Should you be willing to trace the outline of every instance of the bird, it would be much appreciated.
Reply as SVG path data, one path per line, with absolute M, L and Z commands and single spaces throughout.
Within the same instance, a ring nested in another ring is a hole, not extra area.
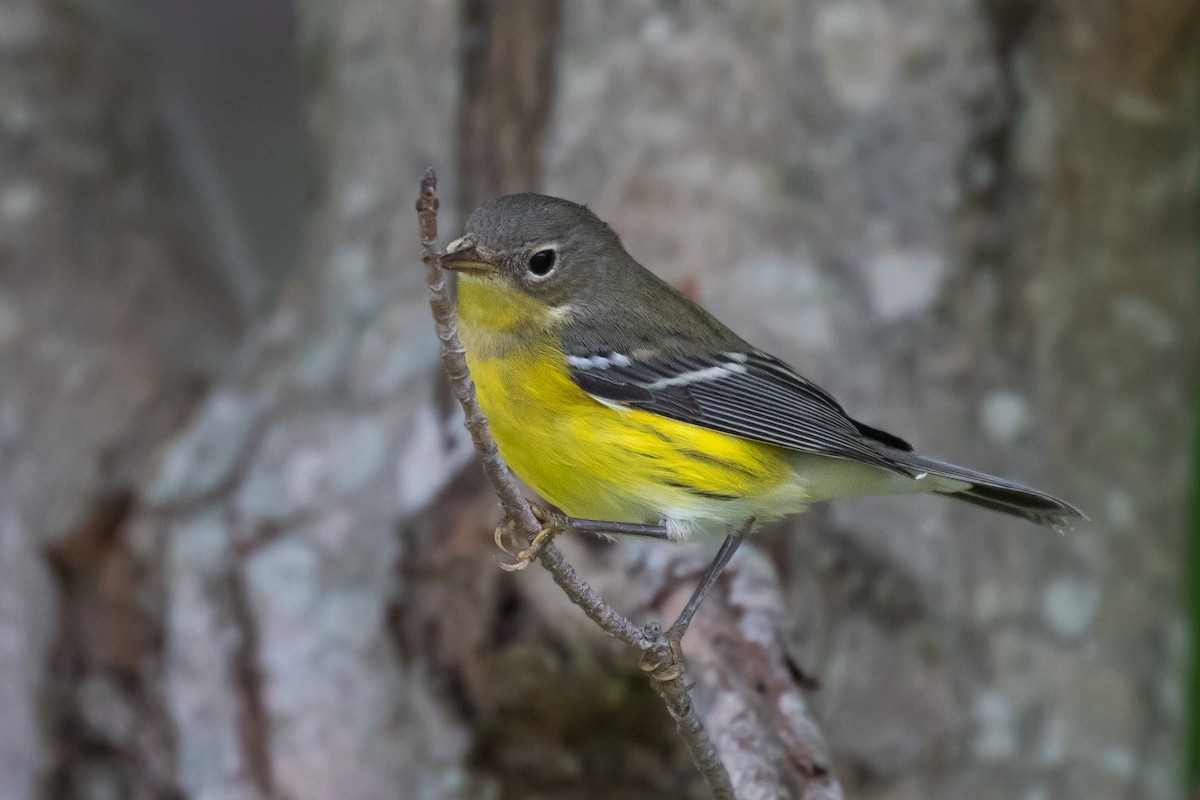
M 680 639 L 704 597 L 749 532 L 764 523 L 801 512 L 813 503 L 870 495 L 937 494 L 1060 529 L 1087 518 L 1072 504 L 1017 482 L 919 455 L 905 439 L 853 419 L 835 398 L 780 359 L 753 346 L 628 254 L 616 232 L 584 205 L 542 194 L 520 193 L 489 199 L 469 215 L 462 236 L 449 244 L 439 263 L 459 275 L 456 304 L 460 337 L 477 396 L 502 458 L 514 472 L 559 512 L 535 507 L 544 526 L 531 547 L 518 554 L 519 565 L 527 564 L 543 541 L 567 529 L 677 540 L 724 536 L 719 552 L 669 633 Z

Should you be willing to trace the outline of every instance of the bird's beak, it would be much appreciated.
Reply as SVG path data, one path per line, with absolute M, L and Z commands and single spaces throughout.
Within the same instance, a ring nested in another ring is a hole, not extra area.
M 454 271 L 474 275 L 495 275 L 499 269 L 485 257 L 478 248 L 461 238 L 450 243 L 446 253 L 440 257 L 441 267 Z

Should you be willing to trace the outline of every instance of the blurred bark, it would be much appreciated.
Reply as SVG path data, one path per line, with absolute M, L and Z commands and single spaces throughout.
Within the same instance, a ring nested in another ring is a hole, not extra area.
M 526 190 L 539 184 L 542 149 L 554 92 L 562 7 L 562 0 L 516 0 L 507 3 L 494 0 L 464 0 L 461 12 L 461 96 L 459 102 L 457 159 L 462 175 L 458 196 L 458 209 L 466 215 L 488 197 Z
M 139 76 L 144 67 L 110 35 L 56 3 L 0 2 L 0 266 L 0 709 L 0 796 L 13 800 L 121 793 L 136 781 L 163 797 L 171 791 L 171 729 L 141 673 L 159 641 L 126 524 L 134 492 L 156 447 L 179 428 L 231 351 L 240 327 L 215 274 L 191 254 L 172 189 L 162 132 Z
M 875 499 L 818 508 L 756 541 L 695 621 L 710 632 L 685 643 L 692 668 L 719 691 L 701 703 L 736 783 L 762 769 L 834 769 L 853 798 L 1175 798 L 1180 792 L 1187 630 L 1182 599 L 1187 482 L 1197 363 L 1197 2 L 1066 3 L 827 0 L 741 4 L 520 2 L 505 16 L 492 3 L 301 2 L 301 37 L 315 180 L 304 262 L 277 309 L 240 338 L 232 361 L 227 299 L 179 244 L 151 111 L 122 44 L 52 4 L 0 0 L 0 371 L 0 796 L 9 797 L 363 798 L 702 797 L 702 788 L 641 671 L 535 568 L 511 577 L 491 563 L 496 510 L 437 372 L 411 209 L 414 181 L 432 163 L 468 206 L 492 192 L 539 188 L 593 205 L 639 259 L 696 296 L 740 332 L 834 392 L 857 417 L 914 440 L 923 450 L 1063 493 L 1095 521 L 1061 536 L 936 498 Z M 637 620 L 670 617 L 704 562 L 699 547 L 564 540 L 563 551 L 598 590 Z M 816 708 L 832 754 L 795 747 L 806 704 Z M 231 364 L 176 436 L 204 381 Z M 462 223 L 446 208 L 445 238 Z

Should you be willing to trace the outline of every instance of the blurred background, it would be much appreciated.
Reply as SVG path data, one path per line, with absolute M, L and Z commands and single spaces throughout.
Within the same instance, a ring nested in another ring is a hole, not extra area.
M 413 210 L 419 175 L 432 164 L 441 176 L 443 244 L 481 198 L 531 188 L 589 204 L 622 235 L 629 251 L 746 336 L 833 392 L 857 418 L 908 438 L 925 452 L 1039 486 L 1081 505 L 1093 522 L 1062 535 L 936 498 L 874 499 L 822 507 L 764 533 L 749 556 L 766 564 L 791 673 L 822 731 L 845 796 L 871 800 L 1199 798 L 1195 661 L 1200 569 L 1194 540 L 1200 277 L 1200 3 L 1195 0 L 762 0 L 727 4 L 686 0 L 299 0 L 0 0 L 0 798 L 43 799 L 701 798 L 704 789 L 633 658 L 586 621 L 537 568 L 511 576 L 495 567 L 496 503 L 479 474 L 437 365 Z M 562 547 L 590 581 L 636 619 L 660 618 L 663 586 L 690 589 L 694 573 L 664 574 L 664 546 L 572 541 Z

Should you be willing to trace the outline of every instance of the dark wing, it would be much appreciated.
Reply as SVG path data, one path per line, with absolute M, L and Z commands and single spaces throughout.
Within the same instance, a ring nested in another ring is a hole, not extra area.
M 858 460 L 913 476 L 919 471 L 888 455 L 888 448 L 910 452 L 912 448 L 902 439 L 853 421 L 832 396 L 770 355 L 753 350 L 741 352 L 721 352 L 698 355 L 661 355 L 638 358 L 621 353 L 568 353 L 567 360 L 572 378 L 585 392 L 604 402 L 641 409 L 731 435 L 811 453 Z

